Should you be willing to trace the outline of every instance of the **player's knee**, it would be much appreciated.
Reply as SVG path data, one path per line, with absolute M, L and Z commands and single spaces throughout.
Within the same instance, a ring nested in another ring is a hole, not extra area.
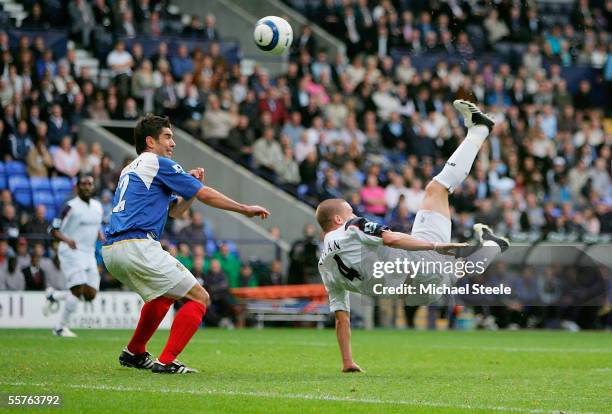
M 438 196 L 446 196 L 448 192 L 448 190 L 441 184 L 434 180 L 432 180 L 426 185 L 425 190 L 425 196 L 435 197 Z
M 206 306 L 207 308 L 210 304 L 210 297 L 208 293 L 200 284 L 194 286 L 194 288 L 190 294 L 188 295 L 189 299 L 194 300 Z

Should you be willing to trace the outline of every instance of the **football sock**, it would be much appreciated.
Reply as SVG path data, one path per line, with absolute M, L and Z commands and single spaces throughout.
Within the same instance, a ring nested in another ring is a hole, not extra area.
M 451 192 L 459 185 L 461 184 L 468 175 L 480 148 L 489 134 L 489 129 L 483 125 L 476 125 L 469 128 L 467 136 L 447 161 L 442 171 L 437 175 L 433 179 L 440 183 Z
M 487 240 L 483 242 L 481 247 L 471 254 L 465 258 L 465 262 L 471 262 L 475 264 L 479 261 L 479 265 L 475 267 L 480 271 L 472 275 L 478 275 L 482 274 L 502 251 L 499 245 L 493 241 Z
M 65 304 L 60 321 L 58 328 L 59 329 L 70 326 L 70 319 L 72 315 L 76 310 L 80 299 L 70 293 L 65 296 Z
M 206 312 L 206 306 L 198 302 L 189 300 L 181 307 L 175 316 L 170 332 L 169 338 L 163 351 L 158 360 L 163 364 L 170 364 L 175 360 L 195 333 L 200 325 L 203 317 Z
M 64 300 L 69 296 L 74 296 L 71 291 L 67 290 L 58 291 L 60 290 L 56 291 L 54 291 L 51 295 L 53 299 L 57 301 Z
M 140 354 L 146 351 L 146 345 L 167 313 L 170 307 L 174 303 L 174 299 L 163 297 L 159 297 L 144 304 L 141 310 L 141 313 L 139 321 L 135 331 L 127 347 L 130 352 L 134 354 Z

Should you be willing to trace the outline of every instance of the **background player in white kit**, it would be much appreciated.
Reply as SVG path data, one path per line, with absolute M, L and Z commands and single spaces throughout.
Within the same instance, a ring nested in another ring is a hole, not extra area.
M 50 228 L 51 235 L 60 242 L 58 253 L 61 268 L 66 280 L 67 291 L 54 291 L 51 287 L 47 291 L 47 300 L 43 312 L 47 314 L 56 307 L 60 300 L 65 300 L 65 305 L 59 324 L 52 330 L 55 335 L 65 337 L 76 337 L 75 333 L 70 330 L 69 325 L 72 314 L 76 311 L 79 301 L 92 301 L 95 297 L 100 285 L 100 278 L 95 255 L 95 245 L 98 238 L 103 239 L 101 232 L 101 226 L 103 218 L 103 209 L 100 202 L 92 198 L 94 187 L 94 178 L 89 175 L 83 175 L 78 178 L 77 189 L 77 196 L 66 203 L 59 218 L 54 219 Z
M 341 353 L 344 372 L 361 372 L 361 368 L 353 361 L 350 340 L 349 291 L 374 296 L 373 285 L 382 281 L 373 277 L 373 263 L 377 261 L 384 262 L 394 262 L 397 257 L 409 257 L 407 252 L 419 251 L 419 258 L 432 261 L 440 261 L 440 254 L 449 255 L 459 254 L 458 250 L 467 246 L 462 243 L 451 243 L 451 224 L 448 194 L 467 177 L 478 152 L 494 125 L 494 121 L 485 115 L 473 104 L 457 99 L 453 105 L 463 115 L 468 131 L 467 136 L 451 156 L 442 171 L 427 185 L 425 197 L 417 213 L 411 235 L 391 231 L 386 227 L 355 216 L 349 204 L 341 199 L 326 200 L 319 205 L 316 212 L 316 219 L 325 233 L 322 255 L 319 261 L 319 271 L 329 295 L 330 311 L 335 312 L 337 337 Z M 467 261 L 479 254 L 489 265 L 494 257 L 509 246 L 507 240 L 495 236 L 487 226 L 476 224 L 474 229 L 483 249 L 476 250 L 465 248 L 470 252 Z M 417 284 L 438 283 L 452 285 L 458 279 L 452 274 L 412 275 Z M 392 274 L 386 276 L 386 285 L 397 286 L 407 280 L 407 274 Z M 423 304 L 435 302 L 439 297 L 419 297 Z

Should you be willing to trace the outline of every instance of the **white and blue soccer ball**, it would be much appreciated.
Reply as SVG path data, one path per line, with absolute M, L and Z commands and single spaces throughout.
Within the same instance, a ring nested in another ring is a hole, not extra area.
M 258 48 L 267 53 L 275 55 L 281 55 L 291 46 L 293 38 L 293 30 L 289 23 L 285 20 L 276 16 L 268 16 L 261 19 L 256 23 L 253 36 L 256 44 Z

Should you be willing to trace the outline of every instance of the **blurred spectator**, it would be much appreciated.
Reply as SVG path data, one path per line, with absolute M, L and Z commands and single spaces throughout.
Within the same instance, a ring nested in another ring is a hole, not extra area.
M 234 126 L 236 121 L 230 113 L 222 108 L 219 99 L 216 95 L 212 94 L 208 97 L 208 104 L 203 117 L 201 127 L 203 137 L 206 141 L 213 140 L 222 140 L 227 138 L 232 127 Z
M 199 211 L 192 212 L 191 223 L 180 230 L 177 236 L 182 240 L 189 244 L 189 246 L 193 247 L 196 245 L 205 245 L 206 243 L 205 226 L 202 215 Z
M 40 263 L 41 257 L 37 251 L 32 254 L 30 264 L 26 266 L 21 269 L 23 276 L 25 280 L 25 289 L 28 290 L 44 291 L 46 288 L 46 284 L 45 273 L 40 267 Z
M 49 145 L 54 146 L 59 146 L 61 141 L 65 136 L 69 136 L 71 132 L 70 127 L 67 121 L 63 116 L 62 109 L 59 104 L 54 104 L 51 108 L 51 114 L 47 125 L 48 127 L 47 138 Z
M 283 157 L 282 149 L 279 143 L 275 140 L 273 128 L 266 128 L 263 132 L 263 136 L 255 141 L 253 148 L 253 155 L 256 166 L 262 171 L 273 176 L 274 174 L 276 166 L 282 163 Z
M 210 295 L 211 303 L 204 318 L 204 322 L 213 326 L 218 326 L 232 329 L 235 325 L 244 326 L 244 310 L 240 306 L 236 304 L 234 299 L 230 292 L 228 280 L 222 269 L 218 260 L 213 259 L 210 264 L 210 268 L 204 279 L 204 286 Z
M 65 136 L 61 141 L 60 145 L 54 155 L 54 167 L 59 173 L 69 177 L 74 177 L 79 171 L 81 167 L 81 159 L 76 149 L 71 144 L 71 140 L 70 136 Z
M 39 204 L 41 205 L 36 206 L 34 215 L 22 228 L 21 233 L 30 237 L 43 239 L 47 236 L 50 223 L 46 219 L 46 208 L 44 204 Z
M 218 261 L 222 269 L 228 280 L 229 288 L 240 287 L 240 262 L 238 258 L 233 254 L 230 251 L 228 244 L 223 241 L 219 246 L 218 251 L 214 254 L 213 258 Z

